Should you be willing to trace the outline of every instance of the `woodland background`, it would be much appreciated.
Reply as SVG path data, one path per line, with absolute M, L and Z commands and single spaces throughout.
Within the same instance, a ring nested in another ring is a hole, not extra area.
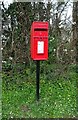
M 29 118 L 29 117 L 34 118 L 39 118 L 44 117 L 42 118 L 73 117 L 77 117 L 78 115 L 78 108 L 77 104 L 78 94 L 77 96 L 78 90 L 77 74 L 78 72 L 78 56 L 77 58 L 78 52 L 78 2 L 73 2 L 72 4 L 69 0 L 65 2 L 58 2 L 58 0 L 54 1 L 49 0 L 46 2 L 14 2 L 8 6 L 8 9 L 2 1 L 1 7 L 2 13 L 2 34 L 1 36 L 2 40 L 2 44 L 1 48 L 2 52 L 2 97 L 3 102 L 2 107 L 2 113 L 4 118 L 22 117 Z M 35 78 L 36 66 L 36 61 L 31 60 L 30 53 L 30 31 L 31 25 L 33 21 L 48 21 L 49 23 L 49 59 L 46 61 L 41 61 L 40 64 L 40 99 L 39 103 L 36 102 L 35 89 L 36 85 L 35 81 L 36 77 Z M 72 11 L 72 14 L 68 15 L 68 10 Z

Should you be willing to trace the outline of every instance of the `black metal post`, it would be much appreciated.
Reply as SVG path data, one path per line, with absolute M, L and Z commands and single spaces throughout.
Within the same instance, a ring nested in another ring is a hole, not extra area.
M 39 99 L 39 85 L 40 73 L 40 61 L 38 59 L 36 62 L 36 92 L 37 102 Z

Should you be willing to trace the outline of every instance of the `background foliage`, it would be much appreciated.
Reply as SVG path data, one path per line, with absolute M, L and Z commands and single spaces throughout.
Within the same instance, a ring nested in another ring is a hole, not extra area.
M 77 84 L 77 65 L 78 61 L 77 56 L 77 38 L 78 40 L 77 28 L 78 24 L 77 23 L 78 19 L 77 12 L 76 12 L 78 8 L 78 2 L 71 4 L 69 1 L 65 2 L 58 2 L 48 1 L 47 3 L 39 2 L 32 2 L 34 3 L 28 2 L 17 2 L 10 4 L 7 9 L 2 1 L 2 49 L 3 54 L 2 59 L 2 68 L 3 66 L 2 72 L 3 84 L 2 82 L 3 104 L 2 112 L 3 114 L 3 118 L 23 117 L 27 118 L 32 117 L 30 118 L 38 117 L 38 118 L 42 117 L 46 118 L 69 117 L 77 117 L 78 115 L 77 96 L 78 91 Z M 47 61 L 41 61 L 40 64 L 40 99 L 39 104 L 36 100 L 35 91 L 36 82 L 35 84 L 36 61 L 32 61 L 30 57 L 30 28 L 33 21 L 48 21 L 49 23 L 49 57 Z M 71 21 L 71 16 L 67 17 L 67 12 L 69 6 L 71 6 L 72 10 L 72 19 Z

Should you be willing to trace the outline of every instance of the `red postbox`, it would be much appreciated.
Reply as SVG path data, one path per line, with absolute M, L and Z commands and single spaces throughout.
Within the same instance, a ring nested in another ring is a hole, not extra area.
M 48 22 L 42 22 L 38 21 L 40 22 L 33 22 L 31 28 L 31 37 L 30 44 L 31 58 L 34 60 L 47 60 L 48 58 Z

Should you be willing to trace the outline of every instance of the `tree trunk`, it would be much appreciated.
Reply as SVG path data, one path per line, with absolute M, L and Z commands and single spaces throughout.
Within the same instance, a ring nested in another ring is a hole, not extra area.
M 74 2 L 73 5 L 73 15 L 72 13 L 73 17 L 72 15 L 73 19 L 73 27 L 72 25 L 73 29 L 73 40 L 72 45 L 75 49 L 76 47 L 76 56 L 75 54 L 76 57 L 75 58 L 77 66 L 77 72 L 78 70 L 78 2 Z

